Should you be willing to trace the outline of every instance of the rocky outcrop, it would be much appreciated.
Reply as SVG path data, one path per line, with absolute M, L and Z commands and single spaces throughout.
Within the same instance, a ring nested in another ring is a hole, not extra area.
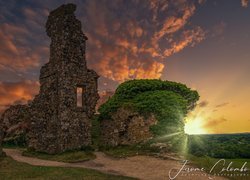
M 97 90 L 97 80 L 99 76 L 92 70 L 87 69 L 85 55 L 85 49 L 87 37 L 82 33 L 81 26 L 81 22 L 75 18 L 74 12 L 77 7 L 73 4 L 66 4 L 68 5 L 63 5 L 50 13 L 46 25 L 46 32 L 51 39 L 50 52 L 50 61 L 42 67 L 40 74 L 40 91 L 32 103 L 30 110 L 30 118 L 29 147 L 38 151 L 46 152 L 51 154 L 65 151 L 71 149 L 78 149 L 84 146 L 90 145 L 91 141 L 90 129 L 91 127 L 91 118 L 95 111 L 95 106 L 99 97 Z M 77 89 L 81 89 L 81 105 L 77 107 Z
M 101 141 L 102 145 L 114 146 L 121 145 L 130 145 L 142 142 L 144 142 L 154 137 L 153 136 L 153 135 L 150 131 L 150 126 L 154 125 L 158 122 L 157 121 L 153 114 L 147 118 L 146 118 L 138 113 L 126 108 L 119 108 L 116 112 L 112 114 L 111 119 L 107 119 L 101 120 L 100 124 L 101 126 Z

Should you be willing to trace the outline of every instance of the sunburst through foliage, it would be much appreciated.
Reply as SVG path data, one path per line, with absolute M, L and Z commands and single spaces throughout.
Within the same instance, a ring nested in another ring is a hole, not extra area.
M 204 122 L 202 117 L 197 117 L 193 119 L 189 119 L 187 118 L 185 125 L 185 126 L 184 130 L 186 134 L 206 134 L 208 133 L 206 129 L 204 128 L 203 123 Z

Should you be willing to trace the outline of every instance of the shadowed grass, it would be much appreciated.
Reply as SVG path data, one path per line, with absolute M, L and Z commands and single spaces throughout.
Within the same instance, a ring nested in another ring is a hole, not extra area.
M 94 152 L 88 151 L 71 151 L 58 154 L 52 155 L 45 153 L 38 152 L 26 150 L 27 151 L 23 151 L 22 155 L 24 156 L 33 157 L 41 159 L 56 161 L 71 163 L 86 161 L 93 159 L 97 158 L 96 157 L 93 153 Z

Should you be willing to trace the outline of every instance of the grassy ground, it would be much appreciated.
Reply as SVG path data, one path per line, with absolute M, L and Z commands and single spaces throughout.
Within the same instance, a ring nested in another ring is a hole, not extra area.
M 8 157 L 0 158 L 0 178 L 1 180 L 5 180 L 28 179 L 35 179 L 39 180 L 48 179 L 74 179 L 78 180 L 82 179 L 87 180 L 124 180 L 133 179 L 126 177 L 104 174 L 94 170 L 90 170 L 81 168 L 51 167 L 33 166 L 23 163 L 17 162 L 12 159 Z
M 218 165 L 214 168 L 215 169 L 211 172 L 219 174 L 227 178 L 234 180 L 243 180 L 250 179 L 250 174 L 249 169 L 250 159 L 225 159 L 225 165 L 223 165 L 223 162 L 218 163 Z M 210 174 L 209 172 L 211 169 L 220 159 L 213 158 L 209 157 L 198 157 L 189 155 L 187 158 L 190 162 L 191 160 L 191 165 L 201 168 L 205 168 L 206 172 L 207 172 Z M 226 169 L 231 161 L 232 163 L 231 167 L 236 168 L 241 168 L 246 161 L 247 163 L 246 168 L 247 166 L 248 170 L 246 173 L 238 173 L 240 172 L 234 171 L 224 171 L 220 173 L 218 173 L 222 170 L 223 166 Z M 244 176 L 243 174 L 244 174 L 246 175 Z
M 25 150 L 22 154 L 23 156 L 34 157 L 41 159 L 56 161 L 72 163 L 77 162 L 87 161 L 88 160 L 95 159 L 95 155 L 90 151 L 71 151 L 58 154 L 54 155 L 50 155 L 50 154 Z
M 111 148 L 103 149 L 103 152 L 107 155 L 117 158 L 122 158 L 132 156 L 145 154 L 145 152 L 141 151 L 138 149 L 134 147 L 126 146 L 119 146 L 115 148 Z

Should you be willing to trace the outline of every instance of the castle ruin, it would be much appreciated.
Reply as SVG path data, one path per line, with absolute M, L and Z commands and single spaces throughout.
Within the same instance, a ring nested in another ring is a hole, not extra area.
M 65 151 L 71 149 L 77 149 L 91 144 L 91 135 L 90 131 L 91 125 L 91 118 L 95 111 L 95 107 L 98 99 L 97 82 L 98 76 L 96 72 L 87 68 L 85 53 L 87 37 L 82 32 L 81 22 L 75 17 L 74 13 L 77 5 L 71 4 L 61 6 L 50 13 L 46 25 L 46 29 L 47 35 L 51 38 L 50 51 L 50 58 L 48 63 L 41 68 L 40 77 L 40 92 L 34 99 L 30 108 L 30 130 L 28 134 L 29 142 L 28 140 L 29 147 L 38 151 L 46 152 L 51 154 Z

